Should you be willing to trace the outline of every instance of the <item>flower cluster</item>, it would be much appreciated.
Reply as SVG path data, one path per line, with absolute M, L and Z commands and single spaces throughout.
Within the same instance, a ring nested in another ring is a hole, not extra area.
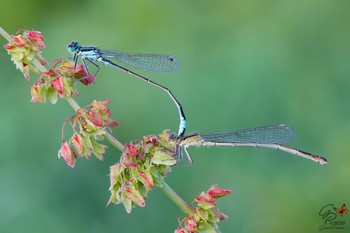
M 171 140 L 167 130 L 165 130 L 161 135 L 155 135 L 145 136 L 139 141 L 135 141 L 125 145 L 124 150 L 119 163 L 114 164 L 110 168 L 110 188 L 111 196 L 107 204 L 114 203 L 116 204 L 123 203 L 127 212 L 130 213 L 132 208 L 136 205 L 144 207 L 148 191 L 156 186 L 161 186 L 160 180 L 163 180 L 167 173 L 171 171 L 171 167 L 170 166 L 175 164 L 176 160 L 174 157 L 174 145 L 173 140 Z
M 32 102 L 35 103 L 40 102 L 45 103 L 47 99 L 53 104 L 57 102 L 58 97 L 62 98 L 66 97 L 70 97 L 73 93 L 77 95 L 78 94 L 75 83 L 75 79 L 81 81 L 83 84 L 88 85 L 94 82 L 95 78 L 91 75 L 87 73 L 83 65 L 77 64 L 75 70 L 73 61 L 59 60 L 54 63 L 50 70 L 41 74 L 37 82 L 32 85 L 31 90 Z
M 82 108 L 78 110 L 76 115 L 72 117 L 68 120 L 73 128 L 74 133 L 67 143 L 62 138 L 62 145 L 59 151 L 58 156 L 63 157 L 68 165 L 73 168 L 75 164 L 77 155 L 80 157 L 90 158 L 92 152 L 98 159 L 103 160 L 103 155 L 105 151 L 106 146 L 98 143 L 97 140 L 103 140 L 106 133 L 106 130 L 110 127 L 114 127 L 118 125 L 118 122 L 111 119 L 111 114 L 108 107 L 105 106 L 111 101 L 95 101 L 90 105 L 90 109 Z
M 11 60 L 15 63 L 17 68 L 23 73 L 25 78 L 28 80 L 30 79 L 29 73 L 31 69 L 33 72 L 40 73 L 38 68 L 32 61 L 37 58 L 41 65 L 46 65 L 47 61 L 41 56 L 41 49 L 45 48 L 44 39 L 40 32 L 36 31 L 23 30 L 19 30 L 12 38 L 6 46 L 5 44 L 5 48 L 11 56 Z
M 175 231 L 175 233 L 187 233 L 210 232 L 218 232 L 218 227 L 216 223 L 223 220 L 229 218 L 224 214 L 216 207 L 216 203 L 215 198 L 223 197 L 230 194 L 233 191 L 229 190 L 225 190 L 221 189 L 214 185 L 206 192 L 202 192 L 200 196 L 195 199 L 192 206 L 192 212 L 181 220 L 179 226 Z

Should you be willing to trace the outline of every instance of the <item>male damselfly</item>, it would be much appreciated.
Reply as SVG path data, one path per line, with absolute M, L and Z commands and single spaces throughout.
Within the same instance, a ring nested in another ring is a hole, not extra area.
M 175 104 L 179 112 L 180 120 L 178 135 L 178 139 L 183 136 L 186 128 L 186 118 L 182 107 L 180 103 L 168 88 L 157 83 L 126 68 L 113 62 L 109 59 L 113 58 L 114 59 L 122 64 L 141 70 L 155 72 L 169 72 L 177 70 L 180 66 L 179 60 L 169 55 L 153 54 L 127 53 L 111 50 L 103 50 L 96 47 L 92 47 L 80 46 L 78 42 L 74 41 L 67 45 L 68 51 L 73 54 L 74 68 L 75 69 L 78 61 L 78 57 L 80 57 L 87 72 L 89 73 L 86 61 L 97 67 L 96 75 L 99 70 L 99 66 L 93 61 L 97 61 L 105 65 L 114 67 L 121 70 L 165 91 L 171 98 Z

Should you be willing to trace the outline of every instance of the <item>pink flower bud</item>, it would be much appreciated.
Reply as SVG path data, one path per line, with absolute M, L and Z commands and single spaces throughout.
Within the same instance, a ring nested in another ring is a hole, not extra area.
M 13 37 L 13 40 L 16 46 L 20 47 L 24 47 L 26 44 L 26 43 L 25 39 L 21 36 L 15 36 L 17 37 Z
M 55 79 L 52 82 L 52 87 L 56 89 L 56 90 L 59 94 L 63 95 L 64 91 L 64 86 L 63 82 L 62 77 L 59 77 Z
M 197 224 L 195 220 L 193 219 L 189 219 L 186 225 L 186 227 L 188 230 L 192 230 Z
M 211 197 L 216 198 L 223 197 L 228 195 L 233 191 L 231 190 L 226 190 L 218 188 L 217 185 L 215 185 L 211 187 L 207 192 Z
M 78 134 L 76 134 L 72 137 L 73 141 L 72 139 L 74 147 L 78 154 L 78 156 L 82 156 L 83 154 L 83 142 L 81 136 Z
M 38 84 L 34 83 L 36 84 L 34 84 L 31 86 L 31 90 L 30 90 L 32 98 L 31 100 L 33 103 L 37 103 L 39 99 L 39 97 Z
M 96 113 L 92 110 L 88 110 L 87 112 L 89 120 L 96 126 L 101 127 L 103 126 L 102 123 L 101 119 L 101 115 L 98 113 Z
M 11 50 L 15 48 L 15 46 L 11 45 L 5 45 L 4 48 L 8 50 Z
M 154 188 L 154 185 L 152 177 L 150 173 L 148 172 L 140 172 L 140 180 L 146 187 L 147 188 Z
M 183 228 L 179 228 L 175 230 L 174 233 L 191 233 L 191 232 Z
M 221 221 L 228 219 L 228 216 L 221 212 L 218 212 L 216 215 L 219 219 Z
M 126 199 L 128 199 L 132 201 L 136 204 L 140 206 L 140 207 L 144 207 L 145 205 L 145 201 L 144 199 L 138 190 L 133 186 L 128 186 L 130 187 L 127 187 L 124 193 Z
M 43 43 L 44 38 L 41 34 L 40 32 L 36 31 L 26 31 L 26 33 L 25 33 L 30 41 L 31 41 L 35 44 L 34 47 L 36 47 L 38 51 L 39 49 L 40 48 L 45 48 L 45 46 L 44 41 Z
M 43 41 L 44 39 L 44 38 L 41 34 L 41 32 L 37 31 L 27 31 L 28 38 L 33 41 Z
M 64 158 L 67 164 L 68 165 L 72 168 L 74 168 L 75 163 L 76 159 L 76 154 L 72 151 L 67 142 L 64 142 L 62 145 L 58 155 L 59 158 L 62 157 Z
M 209 195 L 205 194 L 202 193 L 202 194 L 195 199 L 200 206 L 203 205 L 210 205 L 215 206 L 216 204 L 215 200 Z
M 133 156 L 137 156 L 137 148 L 132 144 L 127 144 L 126 147 L 126 152 L 131 155 Z

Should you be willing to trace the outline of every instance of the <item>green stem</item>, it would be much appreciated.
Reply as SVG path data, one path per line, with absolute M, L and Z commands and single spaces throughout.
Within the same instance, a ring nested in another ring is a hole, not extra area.
M 37 68 L 39 71 L 39 72 L 43 73 L 48 71 L 47 70 L 35 57 L 31 62 L 33 66 Z
M 79 111 L 77 110 L 80 109 L 80 107 L 78 103 L 71 97 L 67 97 L 65 98 L 66 100 L 71 106 L 75 111 Z
M 10 34 L 8 34 L 1 26 L 0 29 L 0 33 L 6 40 L 11 41 L 11 39 L 12 39 Z
M 179 206 L 182 211 L 188 215 L 192 213 L 192 211 L 189 205 L 173 190 L 171 188 L 165 181 L 161 179 L 157 179 L 158 182 L 162 184 L 162 186 L 161 188 L 164 192 L 175 204 Z
M 105 133 L 106 133 L 105 136 L 108 141 L 114 146 L 122 152 L 124 151 L 124 146 L 120 141 L 115 138 L 106 130 Z

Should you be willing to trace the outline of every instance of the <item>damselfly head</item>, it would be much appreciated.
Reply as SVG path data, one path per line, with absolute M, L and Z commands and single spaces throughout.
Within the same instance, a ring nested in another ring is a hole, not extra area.
M 169 137 L 169 141 L 175 141 L 177 139 L 177 135 L 175 134 L 170 134 Z
M 74 53 L 74 52 L 78 51 L 79 47 L 80 47 L 78 42 L 76 41 L 72 41 L 71 43 L 67 45 L 67 48 L 70 53 Z

